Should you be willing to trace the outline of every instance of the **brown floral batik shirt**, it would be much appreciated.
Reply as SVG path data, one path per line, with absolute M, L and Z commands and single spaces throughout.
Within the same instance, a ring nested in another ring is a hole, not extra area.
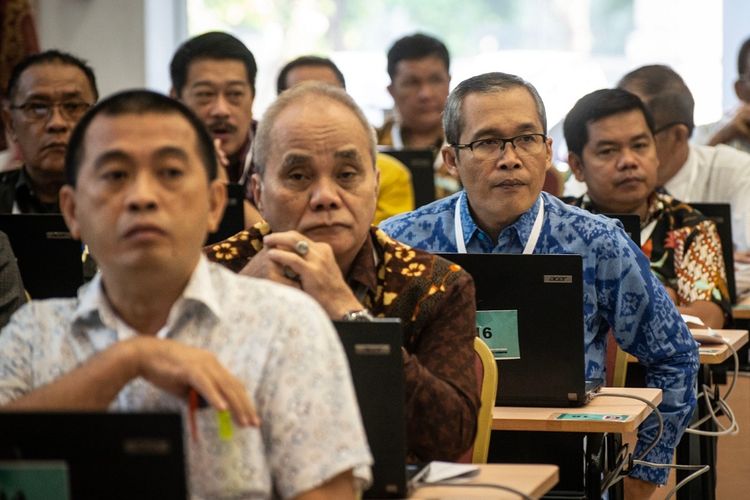
M 370 236 L 358 253 L 346 278 L 348 284 L 374 316 L 401 318 L 404 335 L 404 351 L 408 452 L 410 461 L 454 460 L 471 446 L 475 435 L 479 396 L 474 368 L 473 340 L 475 335 L 475 308 L 474 285 L 471 276 L 453 263 L 424 251 L 414 249 L 392 239 L 379 229 L 372 227 Z M 204 249 L 208 258 L 238 272 L 263 248 L 262 238 L 271 231 L 267 224 L 261 223 L 250 229 Z

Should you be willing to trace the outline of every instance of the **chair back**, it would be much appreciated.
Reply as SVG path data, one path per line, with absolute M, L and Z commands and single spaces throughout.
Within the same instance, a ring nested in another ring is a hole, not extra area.
M 498 382 L 498 373 L 497 364 L 490 349 L 479 337 L 475 337 L 474 341 L 475 359 L 474 368 L 476 375 L 481 404 L 478 413 L 476 436 L 473 445 L 456 461 L 460 463 L 486 463 L 489 449 L 493 409 L 495 404 Z

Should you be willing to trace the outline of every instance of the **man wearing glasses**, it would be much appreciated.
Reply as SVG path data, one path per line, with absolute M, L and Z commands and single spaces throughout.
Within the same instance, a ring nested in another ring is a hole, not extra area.
M 546 116 L 543 102 L 533 86 L 519 77 L 502 73 L 487 73 L 463 81 L 449 96 L 443 118 L 448 145 L 442 151 L 445 163 L 453 174 L 459 177 L 464 187 L 461 192 L 411 212 L 388 219 L 381 226 L 391 237 L 421 249 L 444 252 L 578 254 L 583 256 L 586 379 L 603 378 L 607 333 L 611 328 L 618 343 L 648 366 L 647 384 L 664 390 L 664 398 L 660 408 L 665 420 L 665 431 L 661 439 L 645 457 L 648 462 L 671 463 L 674 449 L 692 413 L 695 403 L 694 384 L 698 366 L 697 346 L 666 291 L 651 273 L 648 261 L 620 227 L 610 220 L 567 205 L 556 198 L 541 191 L 546 171 L 551 167 L 551 140 L 546 135 Z M 626 491 L 646 499 L 658 485 L 666 482 L 668 470 L 636 465 L 626 483 Z M 658 424 L 653 414 L 640 428 L 635 457 L 653 442 Z
M 689 143 L 694 127 L 693 117 L 694 101 L 691 92 L 681 77 L 672 68 L 662 65 L 648 65 L 636 69 L 622 77 L 617 87 L 637 95 L 644 103 L 654 118 L 655 129 L 654 134 L 659 164 L 659 184 L 672 196 L 687 203 L 696 202 L 727 203 L 731 204 L 733 241 L 738 252 L 736 259 L 750 261 L 750 155 L 725 145 L 711 146 L 698 146 Z
M 21 169 L 5 173 L 0 176 L 0 213 L 59 213 L 58 194 L 60 188 L 64 183 L 64 158 L 70 134 L 77 122 L 98 98 L 95 76 L 91 68 L 83 61 L 72 55 L 54 50 L 49 50 L 26 58 L 15 66 L 10 76 L 3 109 L 3 119 L 12 140 L 16 142 L 21 152 L 23 164 Z

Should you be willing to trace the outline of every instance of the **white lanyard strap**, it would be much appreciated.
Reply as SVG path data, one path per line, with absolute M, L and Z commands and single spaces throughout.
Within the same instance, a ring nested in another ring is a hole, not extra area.
M 391 135 L 392 145 L 394 149 L 404 149 L 404 145 L 402 140 L 400 124 L 394 121 L 394 122 L 391 128 Z
M 641 245 L 644 245 L 650 238 L 657 224 L 658 220 L 654 218 L 648 225 L 641 229 Z
M 527 242 L 523 250 L 523 254 L 529 254 L 533 253 L 541 233 L 544 217 L 544 200 L 540 196 L 540 207 L 534 222 Z M 467 253 L 466 245 L 463 234 L 463 228 L 461 220 L 461 204 L 465 196 L 465 191 L 462 191 L 459 196 L 454 211 L 454 227 L 456 244 L 458 253 Z

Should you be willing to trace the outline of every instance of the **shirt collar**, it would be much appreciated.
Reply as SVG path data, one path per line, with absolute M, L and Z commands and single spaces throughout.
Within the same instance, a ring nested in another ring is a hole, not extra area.
M 526 244 L 531 234 L 532 228 L 540 207 L 542 194 L 540 194 L 530 209 L 525 212 L 512 224 L 504 228 L 498 237 L 498 241 L 515 233 L 522 247 Z M 468 197 L 463 190 L 459 199 L 460 207 L 460 215 L 463 228 L 464 241 L 470 241 L 475 236 L 483 235 L 485 240 L 490 238 L 482 229 L 478 227 L 470 213 L 468 201 Z
M 180 297 L 171 308 L 165 327 L 168 331 L 178 318 L 185 307 L 191 304 L 197 304 L 201 306 L 216 318 L 221 318 L 222 312 L 219 299 L 211 278 L 210 265 L 205 256 L 201 255 L 200 259 Z M 101 273 L 97 272 L 94 278 L 78 291 L 78 304 L 72 318 L 73 324 L 93 319 L 96 316 L 100 322 L 114 330 L 119 319 L 112 308 L 103 290 Z

